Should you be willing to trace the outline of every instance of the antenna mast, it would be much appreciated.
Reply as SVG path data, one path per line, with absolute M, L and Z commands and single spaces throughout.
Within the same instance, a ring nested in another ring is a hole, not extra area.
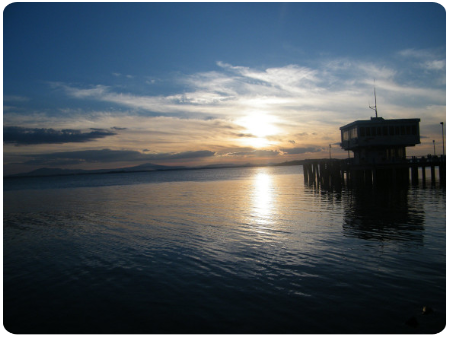
M 375 105 L 373 107 L 371 106 L 368 107 L 375 111 L 376 118 L 378 117 L 377 110 L 377 106 L 376 93 L 375 86 L 374 89 L 374 93 L 375 101 Z

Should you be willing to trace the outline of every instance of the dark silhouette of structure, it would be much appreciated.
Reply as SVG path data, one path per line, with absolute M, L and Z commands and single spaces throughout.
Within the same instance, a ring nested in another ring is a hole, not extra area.
M 410 171 L 412 184 L 418 184 L 419 175 L 418 171 L 421 167 L 422 183 L 426 184 L 426 168 L 430 168 L 431 178 L 431 183 L 435 184 L 436 179 L 435 168 L 438 167 L 440 184 L 445 184 L 445 158 L 444 154 L 440 157 L 430 155 L 422 158 L 412 157 L 407 157 L 405 148 L 420 144 L 420 119 L 416 118 L 410 119 L 392 119 L 388 120 L 377 116 L 377 105 L 371 108 L 376 111 L 376 116 L 368 120 L 358 120 L 341 127 L 341 147 L 348 152 L 348 160 L 315 160 L 309 161 L 303 165 L 305 183 L 318 183 L 324 186 L 338 187 L 344 185 L 387 185 L 408 184 L 410 180 Z M 349 158 L 351 150 L 354 158 Z
M 396 119 L 386 120 L 381 117 L 373 117 L 369 120 L 359 120 L 341 127 L 341 147 L 347 151 L 353 151 L 354 155 L 353 163 L 356 165 L 377 164 L 382 164 L 402 161 L 406 156 L 406 147 L 413 146 L 420 143 L 419 123 L 421 119 Z

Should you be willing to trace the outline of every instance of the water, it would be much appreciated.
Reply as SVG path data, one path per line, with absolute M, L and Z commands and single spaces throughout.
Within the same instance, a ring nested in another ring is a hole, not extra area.
M 413 187 L 400 191 L 348 190 L 329 192 L 304 185 L 301 165 L 289 167 L 202 170 L 17 179 L 4 179 L 4 325 L 8 331 L 16 333 L 335 333 L 435 333 L 444 329 L 446 312 L 445 303 L 445 188 Z M 432 306 L 433 314 L 421 315 L 423 305 Z M 418 323 L 416 327 L 406 324 L 413 316 Z

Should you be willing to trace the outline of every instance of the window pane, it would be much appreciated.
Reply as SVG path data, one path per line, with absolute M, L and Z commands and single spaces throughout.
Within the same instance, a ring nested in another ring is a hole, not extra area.
M 389 128 L 389 132 L 390 136 L 393 136 L 394 134 L 394 126 L 390 126 Z

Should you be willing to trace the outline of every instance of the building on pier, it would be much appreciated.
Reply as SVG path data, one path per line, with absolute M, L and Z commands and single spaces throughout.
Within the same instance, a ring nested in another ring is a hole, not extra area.
M 344 150 L 354 152 L 353 165 L 366 165 L 395 163 L 406 160 L 406 147 L 413 146 L 420 143 L 420 132 L 419 127 L 420 119 L 391 119 L 387 120 L 381 117 L 371 117 L 371 120 L 358 120 L 344 126 L 340 127 L 341 133 L 341 146 Z
M 430 168 L 431 178 L 431 183 L 435 185 L 436 177 L 435 168 L 438 167 L 440 184 L 445 187 L 445 156 L 438 157 L 406 158 L 406 148 L 420 144 L 420 118 L 402 119 L 385 119 L 377 115 L 377 105 L 369 108 L 375 110 L 376 114 L 368 120 L 357 120 L 341 127 L 341 146 L 344 150 L 353 152 L 353 158 L 346 160 L 308 160 L 303 165 L 305 182 L 309 184 L 319 184 L 325 188 L 340 188 L 344 185 L 353 186 L 364 186 L 368 185 L 381 186 L 409 185 L 411 172 L 411 181 L 413 185 L 418 184 L 418 170 L 421 169 L 422 177 L 422 183 L 426 184 L 426 168 Z

